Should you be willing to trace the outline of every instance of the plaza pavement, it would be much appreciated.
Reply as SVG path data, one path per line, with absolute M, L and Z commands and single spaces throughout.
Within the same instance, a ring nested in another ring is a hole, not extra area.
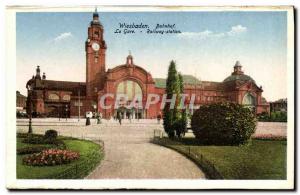
M 170 149 L 150 143 L 154 135 L 154 129 L 163 130 L 162 124 L 158 124 L 156 120 L 128 120 L 123 120 L 121 127 L 117 121 L 111 120 L 102 120 L 102 124 L 97 125 L 96 120 L 92 119 L 90 126 L 85 126 L 85 119 L 62 119 L 49 118 L 47 119 L 33 119 L 33 132 L 43 134 L 47 129 L 56 129 L 60 135 L 92 140 L 96 141 L 100 140 L 104 141 L 105 157 L 101 164 L 86 179 L 102 179 L 106 178 L 135 179 L 141 178 L 156 179 L 167 179 L 176 178 L 180 179 L 187 178 L 193 179 L 198 178 L 205 178 L 203 172 L 190 160 L 178 153 Z M 263 135 L 282 136 L 286 136 L 287 131 L 287 127 L 286 123 L 263 123 L 259 122 L 256 131 L 255 136 Z M 17 119 L 17 132 L 28 132 L 28 119 Z M 193 134 L 190 132 L 185 135 L 192 138 Z

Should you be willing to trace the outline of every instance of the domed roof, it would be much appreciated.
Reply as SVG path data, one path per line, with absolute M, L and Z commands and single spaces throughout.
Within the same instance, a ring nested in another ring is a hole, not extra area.
M 243 74 L 239 75 L 231 75 L 226 78 L 226 80 L 225 78 L 223 82 L 233 81 L 237 80 L 244 81 L 251 81 L 255 83 L 254 78 L 253 80 L 250 76 Z
M 234 70 L 231 75 L 226 78 L 223 82 L 236 81 L 240 81 L 244 82 L 251 81 L 254 83 L 255 83 L 254 79 L 253 79 L 249 76 L 245 74 L 244 73 L 242 70 L 242 66 L 239 61 L 236 61 L 235 65 L 234 66 Z

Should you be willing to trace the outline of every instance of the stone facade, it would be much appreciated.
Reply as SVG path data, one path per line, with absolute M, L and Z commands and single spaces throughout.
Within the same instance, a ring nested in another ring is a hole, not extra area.
M 105 54 L 107 47 L 104 38 L 104 29 L 99 19 L 98 13 L 94 12 L 92 20 L 88 29 L 88 37 L 85 43 L 86 59 L 86 82 L 72 82 L 47 80 L 45 73 L 40 77 L 40 68 L 37 67 L 35 76 L 26 83 L 33 87 L 32 95 L 33 111 L 40 114 L 48 116 L 83 117 L 87 111 L 100 112 L 104 118 L 109 118 L 114 117 L 119 110 L 115 109 L 114 104 L 117 94 L 126 94 L 131 97 L 136 96 L 140 97 L 143 106 L 138 105 L 134 108 L 132 113 L 134 118 L 156 118 L 161 112 L 160 105 L 165 89 L 166 80 L 163 78 L 153 78 L 150 72 L 135 63 L 132 54 L 126 58 L 125 63 L 114 68 L 106 70 Z M 216 102 L 233 102 L 242 104 L 253 109 L 256 113 L 269 112 L 269 104 L 262 96 L 262 87 L 258 87 L 253 79 L 242 71 L 242 65 L 237 61 L 234 67 L 233 73 L 222 82 L 201 81 L 190 75 L 183 75 L 184 85 L 184 92 L 188 95 L 186 105 L 192 100 L 192 94 L 195 94 L 195 104 L 199 106 Z M 152 105 L 147 109 L 143 109 L 149 94 L 157 94 L 161 97 L 159 103 Z M 105 105 L 112 105 L 111 109 L 103 109 L 100 104 L 102 98 L 107 94 L 112 94 L 116 96 L 105 98 Z M 125 110 L 121 110 L 125 118 L 126 116 L 126 105 L 122 105 Z M 128 102 L 134 101 L 134 99 L 129 99 Z M 193 112 L 193 108 L 189 111 Z

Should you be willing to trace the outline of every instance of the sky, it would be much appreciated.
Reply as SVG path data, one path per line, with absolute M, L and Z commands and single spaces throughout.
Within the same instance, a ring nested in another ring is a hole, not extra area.
M 280 12 L 236 11 L 234 12 L 99 12 L 99 17 L 104 29 L 104 38 L 107 44 L 106 59 L 106 68 L 111 68 L 125 63 L 127 55 L 131 52 L 135 64 L 142 67 L 151 73 L 153 78 L 165 78 L 170 61 L 175 60 L 179 71 L 183 74 L 190 74 L 204 81 L 214 81 L 221 82 L 232 73 L 235 62 L 239 60 L 243 67 L 244 73 L 251 76 L 256 82 L 258 86 L 263 86 L 263 96 L 269 101 L 274 101 L 278 99 L 287 97 L 287 12 Z M 46 72 L 47 79 L 52 80 L 79 81 L 85 82 L 85 42 L 87 38 L 87 29 L 92 18 L 92 12 L 47 12 L 23 13 L 19 12 L 16 16 L 17 90 L 26 95 L 26 83 L 35 73 L 35 69 L 38 64 L 41 68 L 41 72 Z M 175 29 L 181 32 L 176 34 L 147 34 L 146 30 L 132 34 L 115 33 L 116 29 L 120 29 L 119 23 L 136 24 L 142 23 L 148 25 L 151 30 L 155 28 L 157 24 L 175 24 Z

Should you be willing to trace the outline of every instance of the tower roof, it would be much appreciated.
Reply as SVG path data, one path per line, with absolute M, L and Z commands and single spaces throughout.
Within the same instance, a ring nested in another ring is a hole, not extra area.
M 99 17 L 99 15 L 97 11 L 97 7 L 96 6 L 94 13 L 93 12 L 93 17 Z
M 93 20 L 91 21 L 91 25 L 98 25 L 103 28 L 103 27 L 100 21 L 99 20 L 99 15 L 96 7 L 95 10 L 93 14 Z
M 242 65 L 241 66 L 240 61 L 236 61 L 234 68 L 235 67 L 241 67 Z

